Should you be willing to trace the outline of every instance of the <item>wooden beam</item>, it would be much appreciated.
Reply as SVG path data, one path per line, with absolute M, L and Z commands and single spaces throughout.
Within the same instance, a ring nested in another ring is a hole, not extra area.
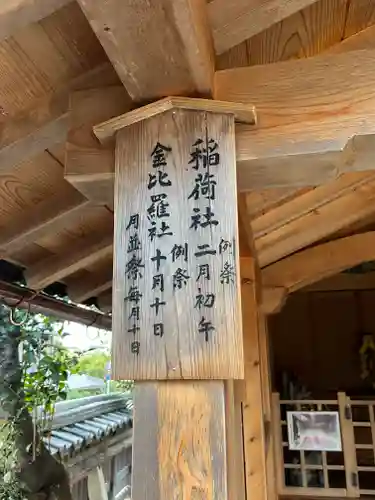
M 213 0 L 208 4 L 209 18 L 213 34 L 216 53 L 220 54 L 268 28 L 272 25 L 314 3 L 317 0 L 285 0 L 281 2 L 278 0 Z
M 303 289 L 303 292 L 313 292 L 334 291 L 375 290 L 375 272 L 370 272 L 361 274 L 353 273 L 341 273 L 317 282 Z
M 214 66 L 214 54 L 209 27 L 205 0 L 164 0 L 151 3 L 147 0 L 108 0 L 104 3 L 100 0 L 77 0 L 132 99 L 136 101 L 147 101 L 170 95 L 192 95 L 196 94 L 209 95 L 212 89 Z
M 247 216 L 253 219 L 262 215 L 271 210 L 308 191 L 310 188 L 303 188 L 298 190 L 293 187 L 288 187 L 284 188 L 272 188 L 261 190 L 247 192 L 244 198 L 244 205 L 246 208 Z
M 271 315 L 280 312 L 284 305 L 287 299 L 288 292 L 286 288 L 282 287 L 262 287 L 262 298 L 260 302 L 260 309 L 263 315 Z
M 8 230 L 4 229 L 1 233 L 0 238 L 0 254 L 7 255 L 20 249 L 24 246 L 40 239 L 53 232 L 57 233 L 71 222 L 75 220 L 77 216 L 90 207 L 90 203 L 84 199 L 78 192 L 73 192 L 73 196 L 68 200 L 59 200 L 53 199 L 51 203 L 38 205 L 30 214 L 25 215 L 20 224 L 11 226 Z
M 251 222 L 255 237 L 255 245 L 257 252 L 260 266 L 264 267 L 331 235 L 348 226 L 374 213 L 375 187 L 375 175 L 357 174 L 352 173 L 333 182 L 310 191 L 267 213 L 258 220 Z
M 325 53 L 340 53 L 355 50 L 371 49 L 375 49 L 375 24 L 347 38 L 340 43 L 333 46 L 326 50 Z
M 46 17 L 67 4 L 72 0 L 2 0 L 0 7 L 0 41 L 11 36 L 19 30 L 28 25 L 36 22 Z
M 68 128 L 69 95 L 72 90 L 89 88 L 97 86 L 106 86 L 118 82 L 117 76 L 109 64 L 104 64 L 71 81 L 69 85 L 59 90 L 50 96 L 38 100 L 32 108 L 22 111 L 2 124 L 0 136 L 0 172 L 5 171 L 24 160 L 54 145 L 64 143 Z
M 375 232 L 368 232 L 350 236 L 319 245 L 302 251 L 290 256 L 262 269 L 262 281 L 265 286 L 278 286 L 285 287 L 289 293 L 296 291 L 311 284 L 339 273 L 342 271 L 353 267 L 364 262 L 375 260 Z
M 315 185 L 336 177 L 341 172 L 372 168 L 369 154 L 373 155 L 375 127 L 375 88 L 375 50 L 363 50 L 312 57 L 308 59 L 291 61 L 261 66 L 220 71 L 215 74 L 215 99 L 254 103 L 258 117 L 257 130 L 244 125 L 238 125 L 236 134 L 237 160 L 245 163 L 239 172 L 239 184 L 241 188 L 253 182 L 253 189 L 267 186 L 304 185 Z M 367 136 L 362 140 L 355 136 Z
M 67 136 L 65 162 L 65 179 L 70 183 L 88 199 L 97 204 L 113 204 L 115 155 L 113 144 L 106 146 L 101 145 L 92 132 L 93 125 L 111 118 L 129 110 L 134 106 L 123 86 L 113 86 L 74 92 L 70 96 L 69 130 Z
M 71 299 L 78 303 L 81 303 L 90 298 L 98 295 L 111 289 L 112 285 L 113 270 L 112 269 L 112 261 L 110 261 L 105 264 L 97 271 L 91 273 L 91 276 L 85 279 L 79 278 L 68 280 L 67 284 L 68 294 Z
M 25 273 L 26 280 L 29 287 L 38 290 L 43 289 L 50 284 L 60 280 L 73 273 L 111 255 L 113 250 L 113 238 L 112 234 L 105 237 L 99 242 L 88 242 L 87 240 L 79 243 L 75 248 L 66 249 L 66 253 L 61 255 L 52 256 L 34 266 L 29 268 Z

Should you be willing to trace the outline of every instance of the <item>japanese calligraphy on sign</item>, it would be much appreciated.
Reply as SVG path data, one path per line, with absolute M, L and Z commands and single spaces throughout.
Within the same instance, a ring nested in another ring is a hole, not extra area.
M 179 110 L 157 116 L 123 130 L 120 134 L 116 178 L 116 208 L 114 295 L 114 371 L 117 378 L 148 379 L 194 378 L 241 378 L 243 367 L 241 316 L 238 294 L 239 286 L 235 152 L 228 130 L 234 125 L 232 116 L 195 112 L 194 127 L 188 111 Z

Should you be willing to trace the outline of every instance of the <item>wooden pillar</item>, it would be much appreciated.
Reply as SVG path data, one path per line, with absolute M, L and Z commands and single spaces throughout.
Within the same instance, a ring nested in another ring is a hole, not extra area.
M 275 468 L 271 418 L 271 383 L 267 321 L 260 305 L 262 301 L 262 290 L 259 270 L 255 258 L 247 258 L 246 275 L 250 278 L 242 281 L 242 304 L 245 366 L 245 379 L 242 394 L 245 473 L 245 478 L 247 499 L 254 498 L 258 500 L 275 500 L 277 496 L 275 477 Z
M 236 117 L 248 123 L 253 122 L 253 108 L 206 100 L 173 98 L 161 101 L 116 118 L 94 129 L 101 138 L 117 133 L 116 148 L 113 312 L 113 365 L 115 379 L 136 379 L 135 397 L 132 500 L 233 500 L 234 466 L 228 468 L 228 462 L 237 452 L 228 440 L 233 434 L 232 416 L 225 403 L 230 399 L 230 381 L 244 377 L 244 366 L 240 300 L 234 122 Z

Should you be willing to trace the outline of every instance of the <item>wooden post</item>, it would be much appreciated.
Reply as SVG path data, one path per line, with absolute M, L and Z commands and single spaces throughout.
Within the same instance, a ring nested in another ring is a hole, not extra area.
M 245 378 L 242 394 L 244 446 L 246 493 L 248 498 L 256 498 L 262 500 L 275 500 L 277 496 L 277 489 L 275 477 L 275 457 L 272 430 L 272 419 L 271 382 L 267 322 L 261 306 L 262 300 L 261 275 L 255 256 L 246 258 L 246 277 L 242 283 L 242 301 L 245 371 Z
M 228 488 L 227 452 L 235 455 L 234 446 L 228 446 L 227 432 L 232 435 L 231 414 L 225 406 L 225 380 L 241 379 L 244 375 L 243 345 L 240 301 L 234 120 L 236 115 L 250 122 L 254 119 L 252 108 L 205 100 L 173 98 L 161 101 L 124 115 L 96 128 L 102 133 L 110 127 L 117 132 L 116 149 L 113 311 L 113 364 L 115 379 L 136 379 L 134 421 L 133 500 L 188 500 L 195 498 L 202 500 L 226 500 L 233 497 Z M 233 484 L 233 467 L 229 483 Z

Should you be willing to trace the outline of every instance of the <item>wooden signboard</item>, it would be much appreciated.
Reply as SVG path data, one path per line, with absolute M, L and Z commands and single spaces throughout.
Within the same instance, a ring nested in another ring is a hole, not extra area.
M 129 125 L 117 134 L 115 193 L 115 240 L 113 304 L 113 347 L 114 375 L 116 379 L 155 380 L 178 379 L 234 379 L 243 377 L 243 346 L 239 289 L 236 174 L 233 115 L 181 109 L 174 109 Z

